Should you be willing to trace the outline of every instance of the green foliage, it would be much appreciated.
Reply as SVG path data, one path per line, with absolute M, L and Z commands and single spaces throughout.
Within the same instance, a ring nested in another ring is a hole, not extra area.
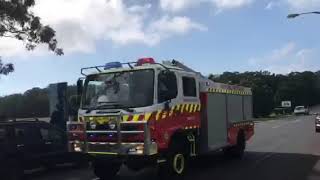
M 15 94 L 7 96 L 0 98 L 0 116 L 3 116 L 13 118 L 37 117 L 44 117 L 48 116 L 49 112 L 49 102 L 47 94 L 47 90 L 38 88 L 34 88 L 32 89 L 27 91 L 23 94 Z
M 2 74 L 6 75 L 14 71 L 14 67 L 13 64 L 9 63 L 10 64 L 6 64 L 2 63 L 1 57 L 0 59 L 0 75 Z
M 48 45 L 48 49 L 54 52 L 58 55 L 63 55 L 63 50 L 57 47 L 57 41 L 55 37 L 55 32 L 52 28 L 47 25 L 42 24 L 39 17 L 34 15 L 30 10 L 31 7 L 35 5 L 35 0 L 0 0 L 0 37 L 9 37 L 17 39 L 25 42 L 26 48 L 29 50 L 33 50 L 38 44 L 43 43 Z
M 246 72 L 242 73 L 236 72 L 226 72 L 219 76 L 209 76 L 213 81 L 219 82 L 250 87 L 252 88 L 253 94 L 253 109 L 255 117 L 261 117 L 270 115 L 274 108 L 281 106 L 281 101 L 291 101 L 293 107 L 298 105 L 311 106 L 320 103 L 320 72 L 293 72 L 287 75 L 278 75 L 272 74 L 267 71 L 262 71 L 258 72 Z
M 49 117 L 49 100 L 48 93 L 47 89 L 34 88 L 29 90 L 22 94 L 14 94 L 4 97 L 0 97 L 0 117 L 19 118 L 42 117 Z M 67 92 L 67 98 L 68 102 L 72 103 L 69 110 L 71 115 L 76 115 L 79 104 L 75 99 L 76 92 L 77 88 L 76 86 L 69 86 Z

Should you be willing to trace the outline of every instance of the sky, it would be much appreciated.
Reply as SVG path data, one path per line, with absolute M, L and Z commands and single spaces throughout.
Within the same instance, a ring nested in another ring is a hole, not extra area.
M 285 17 L 290 13 L 320 10 L 320 0 L 53 0 L 36 0 L 36 5 L 30 10 L 35 14 L 41 17 L 42 22 L 49 25 L 55 29 L 60 47 L 64 48 L 65 56 L 57 56 L 47 50 L 46 45 L 40 45 L 32 52 L 26 51 L 23 42 L 8 38 L 0 38 L 0 55 L 3 61 L 9 63 L 14 63 L 16 71 L 8 76 L 0 76 L 0 96 L 16 93 L 21 93 L 33 87 L 47 87 L 49 83 L 66 82 L 73 85 L 81 75 L 79 70 L 83 67 L 101 65 L 113 61 L 128 62 L 143 57 L 152 57 L 158 61 L 175 59 L 180 61 L 205 75 L 211 74 L 217 74 L 227 71 L 239 71 L 237 72 L 267 70 L 273 73 L 286 74 L 292 71 L 320 71 L 320 62 L 318 58 L 320 54 L 320 38 L 318 34 L 320 26 L 320 15 L 308 15 L 289 20 Z

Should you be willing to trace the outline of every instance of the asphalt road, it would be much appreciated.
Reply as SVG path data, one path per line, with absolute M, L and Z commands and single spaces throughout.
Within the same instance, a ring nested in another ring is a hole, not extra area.
M 255 136 L 248 142 L 246 154 L 242 160 L 225 159 L 220 153 L 205 156 L 193 161 L 188 173 L 185 179 L 190 180 L 196 179 L 203 180 L 211 179 L 222 180 L 244 179 L 249 180 L 320 180 L 320 134 L 315 134 L 314 121 L 314 116 L 296 116 L 283 119 L 257 123 L 256 128 Z M 91 170 L 87 169 L 60 168 L 53 170 L 40 172 L 27 176 L 32 180 L 91 180 L 96 179 Z M 153 169 L 145 170 L 137 173 L 129 172 L 126 168 L 122 168 L 117 179 L 146 179 L 155 178 L 155 172 Z

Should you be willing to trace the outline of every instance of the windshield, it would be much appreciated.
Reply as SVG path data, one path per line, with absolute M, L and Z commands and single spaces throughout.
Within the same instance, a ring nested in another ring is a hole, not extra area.
M 82 103 L 82 108 L 127 108 L 142 107 L 149 106 L 153 104 L 154 96 L 154 71 L 150 69 L 144 70 L 122 72 L 94 75 L 87 78 L 85 85 L 84 97 Z
M 303 106 L 299 106 L 299 107 L 294 108 L 297 110 L 304 110 L 304 107 Z

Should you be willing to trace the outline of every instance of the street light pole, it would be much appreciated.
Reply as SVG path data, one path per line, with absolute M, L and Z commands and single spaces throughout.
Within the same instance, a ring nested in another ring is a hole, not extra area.
M 312 12 L 300 13 L 290 14 L 286 17 L 289 19 L 292 19 L 302 15 L 312 14 L 316 14 L 320 15 L 320 11 L 316 11 Z

